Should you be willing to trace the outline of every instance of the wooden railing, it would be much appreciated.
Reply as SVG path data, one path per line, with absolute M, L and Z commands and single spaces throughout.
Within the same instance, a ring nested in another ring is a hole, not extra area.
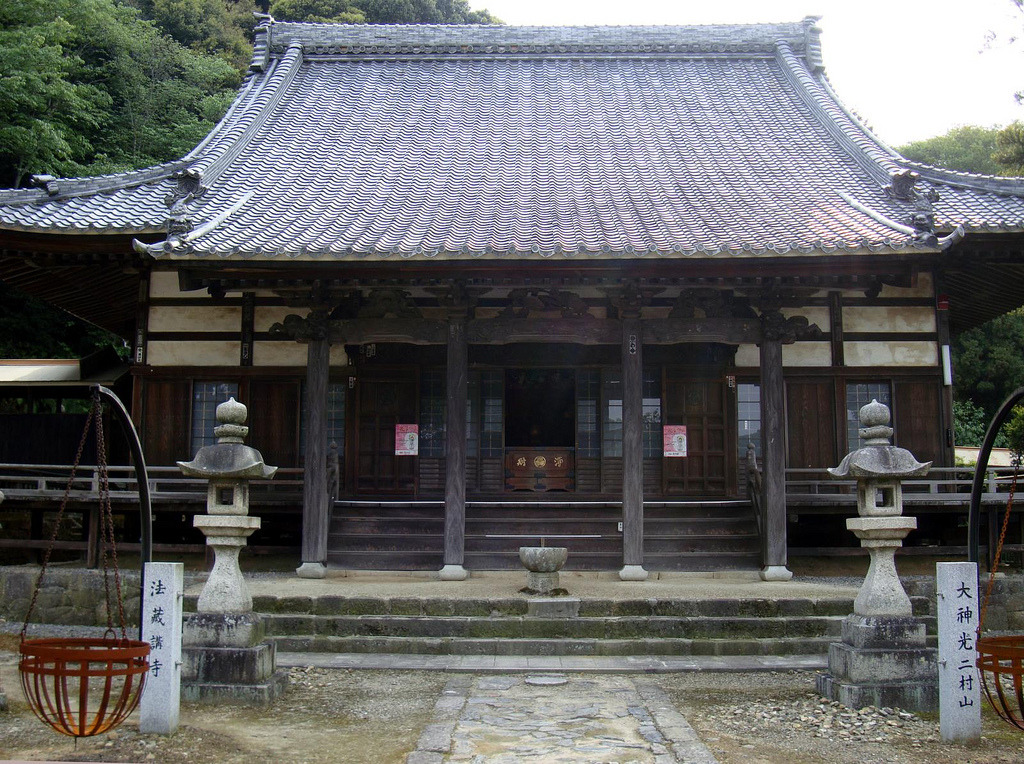
M 5 529 L 0 529 L 0 548 L 43 549 L 50 545 L 49 538 L 43 538 L 43 515 L 58 509 L 66 491 L 68 499 L 69 523 L 77 523 L 79 539 L 62 538 L 54 543 L 54 549 L 85 552 L 88 566 L 95 566 L 99 555 L 100 473 L 96 465 L 79 465 L 72 480 L 70 465 L 0 464 L 0 492 L 6 498 L 0 506 L 0 516 L 15 511 L 29 513 L 29 537 L 12 538 Z M 179 512 L 196 515 L 203 512 L 207 497 L 206 480 L 183 477 L 178 467 L 148 467 L 153 514 Z M 250 482 L 250 513 L 256 516 L 301 512 L 303 470 L 298 468 L 281 468 L 272 480 L 255 480 Z M 134 467 L 113 465 L 108 468 L 109 493 L 114 512 L 127 516 L 138 512 L 138 489 Z M 200 543 L 156 543 L 153 548 L 158 552 L 179 553 L 202 552 L 205 546 Z M 279 547 L 252 545 L 250 551 L 261 552 L 276 551 Z M 140 544 L 129 541 L 118 547 L 127 551 L 138 551 Z
M 933 467 L 925 477 L 902 480 L 903 503 L 907 508 L 960 509 L 966 510 L 969 505 L 974 469 L 970 467 Z M 833 480 L 825 469 L 786 469 L 786 507 L 799 511 L 819 508 L 824 511 L 839 508 L 856 506 L 856 480 Z M 1005 505 L 1009 498 L 1009 493 L 1014 471 L 1012 467 L 988 468 L 988 478 L 981 502 L 986 506 Z M 1024 489 L 1015 496 L 1014 505 L 1024 504 Z

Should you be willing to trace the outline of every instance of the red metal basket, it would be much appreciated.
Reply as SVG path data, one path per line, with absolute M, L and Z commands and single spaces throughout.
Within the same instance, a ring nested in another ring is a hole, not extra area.
M 77 738 L 100 734 L 120 724 L 138 705 L 149 668 L 150 645 L 144 642 L 109 637 L 68 639 L 26 639 L 21 642 L 20 676 L 24 693 L 35 715 L 58 732 Z
M 1003 720 L 1024 731 L 1024 636 L 1002 636 L 1000 637 L 981 637 L 976 640 L 976 646 L 978 653 L 977 666 L 980 671 L 984 690 L 993 709 Z

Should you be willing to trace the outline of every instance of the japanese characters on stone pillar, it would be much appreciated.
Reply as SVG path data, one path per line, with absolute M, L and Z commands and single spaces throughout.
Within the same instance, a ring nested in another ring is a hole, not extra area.
M 981 735 L 981 719 L 980 678 L 976 664 L 977 652 L 975 643 L 979 626 L 979 609 L 977 564 L 968 562 L 937 563 L 936 570 L 940 723 L 941 738 L 947 742 L 978 742 Z
M 150 671 L 140 703 L 140 731 L 145 733 L 174 734 L 179 724 L 182 633 L 183 563 L 145 563 L 142 614 L 142 639 L 150 644 Z

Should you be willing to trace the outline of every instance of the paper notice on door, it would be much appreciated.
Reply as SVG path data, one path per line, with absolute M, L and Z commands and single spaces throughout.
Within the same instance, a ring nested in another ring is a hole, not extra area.
M 395 424 L 395 455 L 410 455 L 414 456 L 418 455 L 418 424 Z
M 687 427 L 683 425 L 665 425 L 663 428 L 663 449 L 664 457 L 687 457 Z

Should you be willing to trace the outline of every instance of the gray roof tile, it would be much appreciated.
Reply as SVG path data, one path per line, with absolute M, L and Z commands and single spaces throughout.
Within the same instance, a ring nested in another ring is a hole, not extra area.
M 869 134 L 837 102 L 818 68 L 817 35 L 810 21 L 796 24 L 681 28 L 394 27 L 263 24 L 251 75 L 230 112 L 206 140 L 183 161 L 120 176 L 56 181 L 56 195 L 43 190 L 0 192 L 0 227 L 27 230 L 138 232 L 164 229 L 171 216 L 188 219 L 193 229 L 152 247 L 153 254 L 176 257 L 439 258 L 693 257 L 896 250 L 923 245 L 905 226 L 916 202 L 884 192 L 891 174 L 909 168 L 921 173 L 919 189 L 938 188 L 935 215 L 940 228 L 1019 230 L 1024 226 L 1024 184 L 912 166 Z M 179 186 L 172 174 L 187 167 L 201 174 L 202 192 L 170 209 L 164 200 Z

